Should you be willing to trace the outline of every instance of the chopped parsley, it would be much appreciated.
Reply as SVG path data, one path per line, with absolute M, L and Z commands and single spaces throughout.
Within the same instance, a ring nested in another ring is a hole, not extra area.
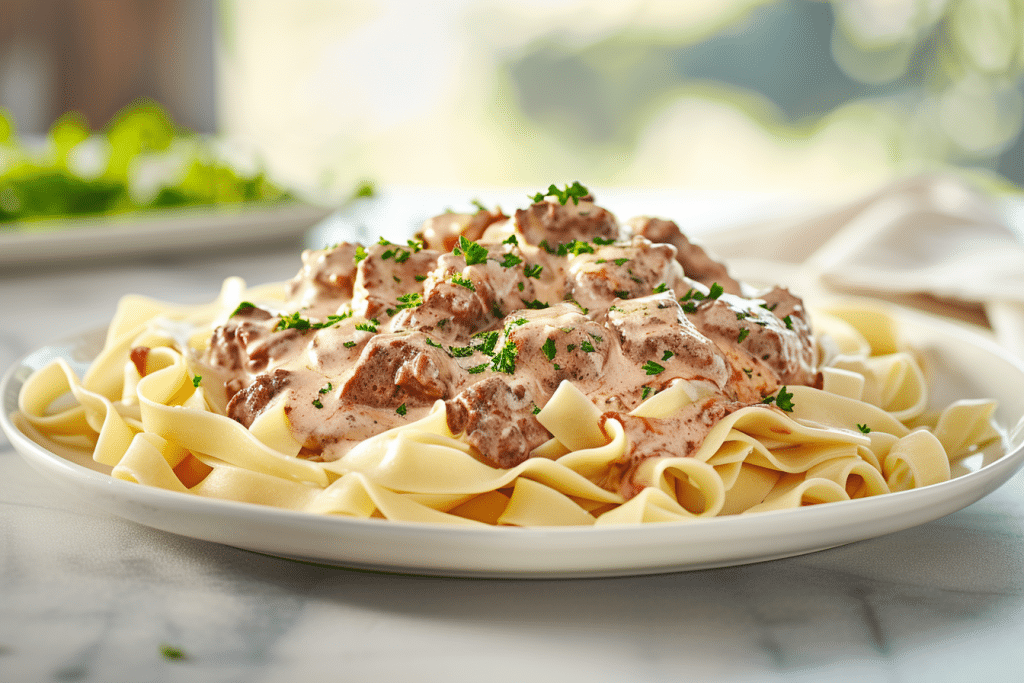
M 370 320 L 356 324 L 354 329 L 374 333 L 378 333 L 378 327 L 379 323 L 377 319 L 370 319 Z
M 165 644 L 161 644 L 159 648 L 160 654 L 165 658 L 169 660 L 181 660 L 186 659 L 186 653 L 180 648 Z
M 553 360 L 557 352 L 555 343 L 553 339 L 549 338 L 543 343 L 541 349 L 550 362 Z
M 620 258 L 612 259 L 615 264 L 615 265 L 620 267 L 626 263 L 630 260 L 629 258 L 621 257 Z
M 570 296 L 567 296 L 564 301 L 571 303 L 577 306 L 580 310 L 583 315 L 586 315 L 589 311 L 589 309 L 581 305 L 580 303 Z
M 333 390 L 333 385 L 330 381 L 325 387 L 321 388 L 318 392 L 320 394 L 325 394 Z
M 463 287 L 472 291 L 476 291 L 474 283 L 469 279 L 465 277 L 458 273 L 452 274 L 451 281 L 452 283 Z
M 752 378 L 753 370 L 749 368 L 742 368 L 743 371 L 749 379 L 751 376 Z
M 506 253 L 500 263 L 502 267 L 507 268 L 513 267 L 523 262 L 523 258 L 511 253 Z
M 443 348 L 442 344 L 439 343 L 434 341 L 430 338 L 429 337 L 425 337 L 425 343 L 429 346 L 431 346 L 437 348 Z
M 255 308 L 255 306 L 253 303 L 246 301 L 242 301 L 236 308 L 229 317 L 233 317 L 238 314 L 244 311 Z
M 366 258 L 368 254 L 363 246 L 364 245 L 357 245 L 356 247 L 354 259 L 355 263 L 357 264 Z
M 870 427 L 868 427 L 866 423 L 864 424 L 859 424 L 858 422 L 857 426 L 860 431 L 865 434 L 867 434 L 871 432 L 872 431 Z
M 724 288 L 719 284 L 715 281 L 710 288 L 707 298 L 712 299 L 716 299 L 720 297 L 724 292 Z
M 493 301 L 491 307 L 491 313 L 497 318 L 504 318 L 504 313 L 500 307 L 497 301 Z
M 641 388 L 643 389 L 641 398 L 642 400 L 646 400 L 651 393 L 652 389 L 648 386 L 645 385 Z
M 590 353 L 595 352 L 595 349 L 591 342 L 584 340 L 580 345 L 580 349 L 586 353 Z
M 483 353 L 487 355 L 492 355 L 498 340 L 498 330 L 479 333 L 473 336 L 480 339 L 482 343 L 475 348 Z
M 749 335 L 750 331 L 748 328 L 742 328 L 738 334 L 737 343 L 742 343 L 746 338 Z
M 357 342 L 351 341 L 347 341 L 342 344 L 346 348 L 351 348 L 355 346 Z
M 578 256 L 585 253 L 594 253 L 594 247 L 587 242 L 574 239 L 570 242 L 559 244 L 556 251 L 557 256 L 566 256 L 570 254 L 574 256 Z
M 552 183 L 546 192 L 539 192 L 534 195 L 527 195 L 535 204 L 543 201 L 545 197 L 553 197 L 558 200 L 561 205 L 565 205 L 571 198 L 575 206 L 578 205 L 579 199 L 583 198 L 589 195 L 589 190 L 576 181 L 571 185 L 566 185 L 564 190 L 560 190 Z
M 488 368 L 488 363 L 484 363 L 467 369 L 467 372 L 471 374 L 478 374 L 483 372 Z
M 670 351 L 671 350 L 666 350 L 661 360 L 663 361 L 663 362 L 668 360 L 675 355 L 674 352 Z
M 194 388 L 198 388 L 202 379 L 202 376 L 196 375 L 192 378 L 192 383 Z
M 578 346 L 575 344 L 567 344 L 566 348 L 567 352 L 571 352 L 575 350 Z
M 783 319 L 783 321 L 788 329 L 792 330 L 793 328 L 793 323 L 792 319 L 790 315 L 786 315 Z
M 523 305 L 528 309 L 545 309 L 549 307 L 549 303 L 543 302 L 536 299 L 530 301 L 523 301 Z
M 427 275 L 415 275 L 413 279 L 417 282 L 423 282 L 427 279 Z
M 485 205 L 478 199 L 474 199 L 470 201 L 472 205 L 477 208 L 478 212 L 484 211 L 484 212 L 488 211 Z
M 666 283 L 661 283 L 653 288 L 652 293 L 662 293 L 667 291 L 668 287 Z
M 666 369 L 655 361 L 647 360 L 641 368 L 646 372 L 647 375 L 655 375 L 661 373 Z
M 449 347 L 449 353 L 454 357 L 468 357 L 474 354 L 477 349 L 469 346 L 459 347 L 451 346 L 453 347 Z
M 487 249 L 476 242 L 469 240 L 460 234 L 459 241 L 459 245 L 453 249 L 453 254 L 457 255 L 464 255 L 467 266 L 485 263 L 489 255 Z
M 407 411 L 406 404 L 404 403 L 397 407 L 395 411 L 398 415 L 403 416 L 407 415 Z
M 348 318 L 352 317 L 353 313 L 350 311 L 340 315 L 329 315 L 325 321 L 314 323 L 308 319 L 302 318 L 299 312 L 287 315 L 280 314 L 280 319 L 274 329 L 274 331 L 280 331 L 290 329 L 296 329 L 302 331 L 312 329 L 316 330 L 330 327 Z
M 424 244 L 422 240 L 416 239 L 408 239 L 407 244 L 414 253 L 416 253 L 424 249 Z
M 750 315 L 749 312 L 743 311 L 738 311 L 740 312 L 736 312 L 736 319 L 739 320 L 747 319 Z
M 312 400 L 312 405 L 318 409 L 322 409 L 323 405 L 319 398 Z
M 793 393 L 786 391 L 787 387 L 783 385 L 779 390 L 777 396 L 768 395 L 761 402 L 765 404 L 770 404 L 774 403 L 780 409 L 787 412 L 792 412 L 794 408 L 794 404 L 792 403 Z
M 538 406 L 534 405 L 532 411 L 532 415 L 537 415 L 542 410 Z
M 518 354 L 518 346 L 508 338 L 500 351 L 493 356 L 491 364 L 492 368 L 496 371 L 511 374 L 515 372 L 515 361 Z
M 613 244 L 615 240 L 614 238 L 604 238 L 597 236 L 599 237 L 594 237 L 593 242 L 598 245 L 604 246 Z
M 543 269 L 543 266 L 538 264 L 527 264 L 524 268 L 524 273 L 527 278 L 539 279 L 541 273 Z
M 627 290 L 617 290 L 619 291 L 615 291 L 616 296 L 621 299 L 628 299 L 629 297 L 629 291 Z
M 515 246 L 519 246 L 518 238 L 514 234 L 503 240 L 502 244 L 507 244 Z
M 588 332 L 588 335 L 592 338 L 593 338 L 595 342 L 601 343 L 603 341 L 603 337 L 600 336 L 595 334 L 591 333 Z

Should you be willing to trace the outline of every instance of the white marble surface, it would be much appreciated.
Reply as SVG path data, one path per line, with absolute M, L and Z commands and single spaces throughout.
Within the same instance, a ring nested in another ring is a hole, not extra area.
M 804 557 L 734 568 L 636 578 L 548 581 L 463 580 L 385 575 L 298 563 L 171 535 L 101 514 L 54 489 L 19 458 L 0 435 L 0 681 L 503 681 L 974 681 L 1020 681 L 1024 641 L 1024 474 L 966 510 L 908 531 Z M 197 254 L 124 262 L 0 271 L 0 371 L 26 352 L 52 340 L 106 324 L 120 294 L 133 291 L 183 303 L 212 299 L 224 275 L 241 275 L 253 283 L 289 277 L 298 266 L 297 246 L 235 255 Z M 171 661 L 160 654 L 164 644 L 181 648 L 186 658 Z

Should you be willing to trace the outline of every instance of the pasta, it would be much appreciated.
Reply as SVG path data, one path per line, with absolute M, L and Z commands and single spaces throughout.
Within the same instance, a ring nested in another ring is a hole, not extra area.
M 228 278 L 216 302 L 196 307 L 173 306 L 136 296 L 124 297 L 109 328 L 103 349 L 82 378 L 59 358 L 28 378 L 19 397 L 18 427 L 48 448 L 87 451 L 116 478 L 186 494 L 323 514 L 437 524 L 533 526 L 636 524 L 754 513 L 880 495 L 949 480 L 951 463 L 996 438 L 993 400 L 964 400 L 930 413 L 926 376 L 912 350 L 903 346 L 891 317 L 881 308 L 849 307 L 814 312 L 815 336 L 801 302 L 784 290 L 757 292 L 736 281 L 668 222 L 646 219 L 626 229 L 584 192 L 557 202 L 541 198 L 511 218 L 491 211 L 441 216 L 425 224 L 422 243 L 346 245 L 304 254 L 303 271 L 291 282 L 249 288 L 238 278 Z

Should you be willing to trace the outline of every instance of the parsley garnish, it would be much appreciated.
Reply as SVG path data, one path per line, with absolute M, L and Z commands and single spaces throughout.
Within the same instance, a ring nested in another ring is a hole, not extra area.
M 502 244 L 507 244 L 515 246 L 519 246 L 517 237 L 514 234 L 503 240 Z
M 539 279 L 543 266 L 538 264 L 532 264 L 534 265 L 527 264 L 524 268 L 524 273 L 527 278 Z
M 615 265 L 620 267 L 626 263 L 630 260 L 629 258 L 621 257 L 620 258 L 612 259 L 615 264 Z
M 400 310 L 417 307 L 423 303 L 422 296 L 419 292 L 414 292 L 402 295 L 397 297 L 397 302 L 396 309 Z
M 711 285 L 707 299 L 716 299 L 720 297 L 724 292 L 724 288 L 716 282 Z
M 559 256 L 566 256 L 570 254 L 577 256 L 584 253 L 594 253 L 593 246 L 584 241 L 574 239 L 570 242 L 558 244 L 556 254 Z
M 319 398 L 312 400 L 312 405 L 318 409 L 322 409 L 323 405 Z
M 479 333 L 473 336 L 480 338 L 482 342 L 476 349 L 487 355 L 492 355 L 498 339 L 498 330 Z
M 397 407 L 395 412 L 399 415 L 404 417 L 407 413 L 406 403 L 402 403 L 398 408 Z
M 367 257 L 367 253 L 365 249 L 362 245 L 357 245 L 355 252 L 354 260 L 356 264 L 363 260 Z
M 474 283 L 469 279 L 465 277 L 458 273 L 452 274 L 451 281 L 452 283 L 466 288 L 472 291 L 476 291 Z
M 540 411 L 541 413 L 541 409 L 535 405 L 534 405 L 532 410 L 532 414 L 535 415 L 537 415 Z
M 573 200 L 574 205 L 578 205 L 579 199 L 583 198 L 589 195 L 589 191 L 576 180 L 571 186 L 567 185 L 564 190 L 560 190 L 552 183 L 546 192 L 538 192 L 536 195 L 527 195 L 535 204 L 543 201 L 545 197 L 551 196 L 558 200 L 561 205 L 565 205 L 569 199 Z
M 589 333 L 587 334 L 597 342 L 600 343 L 603 341 L 603 337 L 599 336 L 595 334 L 587 332 Z
M 787 329 L 793 330 L 793 324 L 792 319 L 790 315 L 786 315 L 783 319 L 783 320 L 786 325 Z
M 518 352 L 518 348 L 512 340 L 507 340 L 502 348 L 493 358 L 491 363 L 492 367 L 495 371 L 511 374 L 515 372 L 515 362 Z
M 742 368 L 743 372 L 747 375 L 748 378 L 752 377 L 753 370 L 749 368 Z
M 743 342 L 745 338 L 750 334 L 750 330 L 746 328 L 742 328 L 738 334 L 737 343 Z
M 429 346 L 431 346 L 437 348 L 443 348 L 442 344 L 435 342 L 430 338 L 429 337 L 425 337 L 425 343 Z
M 555 343 L 553 339 L 548 338 L 542 346 L 541 349 L 549 361 L 553 360 L 557 352 Z
M 774 402 L 777 407 L 786 412 L 792 412 L 794 408 L 792 401 L 793 394 L 786 391 L 787 387 L 783 385 L 779 390 L 777 396 L 766 396 L 761 402 L 765 404 L 770 404 Z
M 358 330 L 374 333 L 378 332 L 377 326 L 379 325 L 379 321 L 376 319 L 371 319 L 371 320 L 355 324 L 355 329 Z
M 859 424 L 858 422 L 857 426 L 860 431 L 865 434 L 867 434 L 871 432 L 872 431 L 870 427 L 868 427 L 866 423 L 864 424 Z
M 647 375 L 655 375 L 663 372 L 665 368 L 659 364 L 653 361 L 649 360 L 644 363 L 642 367 L 643 370 L 645 370 Z
M 650 394 L 652 389 L 648 386 L 644 385 L 642 394 L 641 398 L 642 400 L 646 400 Z
M 302 331 L 312 329 L 316 330 L 330 327 L 348 318 L 352 317 L 353 311 L 349 311 L 340 315 L 328 315 L 326 321 L 314 323 L 307 319 L 301 317 L 300 313 L 296 312 L 290 315 L 280 314 L 280 319 L 274 329 L 274 331 L 280 331 L 290 329 L 296 329 Z
M 459 241 L 459 246 L 454 249 L 452 253 L 456 255 L 464 255 L 467 266 L 483 263 L 487 260 L 488 252 L 486 248 L 475 242 L 467 239 L 460 234 Z
M 192 378 L 193 388 L 198 388 L 202 379 L 202 376 L 196 375 Z
M 571 352 L 575 350 L 577 348 L 577 344 L 568 344 L 566 348 L 567 352 Z
M 663 361 L 667 361 L 668 360 L 675 355 L 674 352 L 670 351 L 671 350 L 666 350 L 661 360 Z
M 165 658 L 171 660 L 182 660 L 186 658 L 185 652 L 180 648 L 166 644 L 162 644 L 159 648 L 160 654 Z
M 424 249 L 424 244 L 421 240 L 417 239 L 408 239 L 407 243 L 414 253 L 418 252 Z
M 449 348 L 449 353 L 454 357 L 467 357 L 473 355 L 477 348 L 467 346 L 461 347 L 457 347 L 453 346 Z
M 467 369 L 467 372 L 471 374 L 476 374 L 481 373 L 487 369 L 488 363 L 484 363 Z
M 241 312 L 246 310 L 255 308 L 255 305 L 253 303 L 246 301 L 242 301 L 236 308 L 229 317 L 233 317 Z
M 594 237 L 593 242 L 598 245 L 604 246 L 613 244 L 615 240 L 614 238 L 604 238 L 597 236 L 599 237 Z
M 587 353 L 596 352 L 594 347 L 589 341 L 585 340 L 580 344 L 581 350 Z
M 736 318 L 737 320 L 741 320 L 745 319 L 749 317 L 750 313 L 745 311 L 741 311 L 736 313 Z
M 528 309 L 544 309 L 549 307 L 549 304 L 546 302 L 542 302 L 536 299 L 530 301 L 523 301 L 523 305 Z
M 478 212 L 483 211 L 487 211 L 487 209 L 481 201 L 476 199 L 471 200 L 471 204 L 477 208 Z
M 325 394 L 333 390 L 333 385 L 330 381 L 325 387 L 321 388 L 318 392 L 320 394 Z
M 515 254 L 506 253 L 503 258 L 501 262 L 502 267 L 507 268 L 513 267 L 521 263 L 522 263 L 523 259 Z
M 651 293 L 662 293 L 668 290 L 668 287 L 666 283 L 661 283 L 654 287 Z
M 621 299 L 628 299 L 629 297 L 629 291 L 627 290 L 617 290 L 619 291 L 615 291 L 616 296 Z
M 497 301 L 493 301 L 491 307 L 491 313 L 497 318 L 503 318 L 504 314 Z
M 346 348 L 351 348 L 355 346 L 357 344 L 353 341 L 347 341 L 342 344 Z

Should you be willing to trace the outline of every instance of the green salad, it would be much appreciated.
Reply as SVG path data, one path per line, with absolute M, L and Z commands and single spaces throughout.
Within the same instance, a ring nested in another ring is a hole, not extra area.
M 143 100 L 121 111 L 102 132 L 92 132 L 82 115 L 69 112 L 56 121 L 44 139 L 35 144 L 19 138 L 12 118 L 0 108 L 0 230 L 24 228 L 41 219 L 120 214 L 158 208 L 284 201 L 294 198 L 285 190 L 271 182 L 260 168 L 246 168 L 247 163 L 229 160 L 228 151 L 215 140 L 177 126 L 161 105 Z

